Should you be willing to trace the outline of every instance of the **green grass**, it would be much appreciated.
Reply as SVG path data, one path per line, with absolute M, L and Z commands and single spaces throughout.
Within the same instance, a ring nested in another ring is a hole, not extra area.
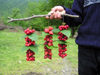
M 52 68 L 52 70 L 60 70 L 62 67 L 62 65 L 60 65 L 58 66 L 59 63 L 62 63 L 62 59 L 58 56 L 58 48 L 53 48 L 52 53 L 53 51 L 53 58 L 52 60 L 46 59 L 44 59 L 44 52 L 43 45 L 40 45 L 39 48 L 38 52 L 35 57 L 36 57 L 36 58 L 35 62 L 27 62 L 26 59 L 26 53 L 21 50 L 24 45 L 25 42 L 23 38 L 21 38 L 24 34 L 24 33 L 20 31 L 21 32 L 10 32 L 7 30 L 5 31 L 0 31 L 0 75 L 15 75 L 15 74 L 19 75 L 29 72 L 33 71 L 32 72 L 42 73 L 44 74 L 47 67 Z M 68 42 L 68 52 L 67 50 L 68 56 L 66 57 L 69 61 L 70 62 L 71 62 L 73 67 L 77 67 L 77 45 L 75 44 L 75 40 L 73 39 L 69 39 Z M 36 42 L 39 44 L 43 44 L 44 40 L 43 42 L 43 37 L 41 36 L 39 36 L 39 40 Z M 54 44 L 57 46 L 57 45 L 56 41 Z
M 69 62 L 71 62 L 73 68 L 76 68 L 78 65 L 78 47 L 75 42 L 75 39 L 69 39 L 68 42 L 68 48 L 67 46 L 68 50 L 68 55 L 67 60 L 68 58 Z

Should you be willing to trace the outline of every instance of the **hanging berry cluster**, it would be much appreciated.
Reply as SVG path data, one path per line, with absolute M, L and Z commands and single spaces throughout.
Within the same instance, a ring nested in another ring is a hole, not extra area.
M 59 50 L 59 54 L 58 54 L 61 58 L 65 58 L 63 57 L 67 56 L 67 53 L 64 53 L 67 51 L 67 47 L 66 49 L 67 45 L 66 46 L 65 41 L 69 38 L 60 31 L 66 30 L 70 27 L 67 25 L 62 25 L 60 26 L 59 27 L 60 32 L 58 32 L 58 37 L 59 41 L 63 42 L 59 44 L 58 43 Z
M 30 35 L 35 32 L 34 28 L 33 30 L 31 30 L 28 28 L 24 31 L 26 35 Z
M 53 42 L 58 41 L 59 43 L 58 42 L 59 54 L 58 55 L 62 58 L 63 58 L 68 55 L 67 54 L 66 52 L 67 50 L 66 46 L 67 48 L 66 41 L 70 35 L 70 30 L 68 30 L 69 26 L 68 25 L 64 25 L 64 24 L 58 27 L 60 28 L 57 29 L 52 28 L 54 27 L 49 26 L 49 27 L 44 29 L 44 31 L 42 35 L 45 36 L 44 41 L 45 41 L 44 44 L 44 59 L 48 59 L 46 58 L 51 59 L 52 59 L 52 48 L 54 47 Z M 35 61 L 35 56 L 34 56 L 38 50 L 38 45 L 36 44 L 36 40 L 38 40 L 38 36 L 39 35 L 35 34 L 35 30 L 34 29 L 30 29 L 28 28 L 24 31 L 25 33 L 26 34 L 24 38 L 25 38 L 25 42 L 26 41 L 24 46 L 23 49 L 24 50 L 26 51 L 26 58 L 27 56 L 26 60 L 29 61 Z M 58 39 L 60 40 L 53 40 L 53 35 L 56 34 L 54 35 L 58 34 Z
M 33 41 L 30 39 L 28 38 L 30 37 L 26 37 L 25 40 L 26 41 L 25 46 L 28 46 L 35 45 L 35 41 Z
M 24 31 L 26 35 L 28 35 L 25 39 L 26 43 L 25 42 L 25 46 L 29 47 L 30 46 L 34 46 L 35 45 L 35 41 L 32 41 L 28 36 L 34 34 L 35 30 L 33 29 L 31 30 L 28 28 Z M 28 49 L 26 53 L 26 58 L 27 56 L 26 60 L 29 61 L 35 61 L 35 56 L 34 58 L 35 52 L 30 49 Z
M 29 61 L 35 61 L 35 56 L 34 58 L 35 52 L 33 52 L 33 51 L 29 49 L 28 51 L 27 49 L 26 56 L 27 57 L 26 60 Z
M 49 26 L 49 28 L 45 28 L 44 32 L 47 33 L 46 37 L 43 39 L 45 40 L 44 47 L 44 56 L 45 54 L 44 59 L 50 58 L 48 59 L 52 59 L 52 53 L 51 49 L 48 48 L 52 46 L 53 46 L 53 39 L 52 41 L 53 37 L 52 36 L 53 34 L 52 29 L 53 31 L 53 27 Z

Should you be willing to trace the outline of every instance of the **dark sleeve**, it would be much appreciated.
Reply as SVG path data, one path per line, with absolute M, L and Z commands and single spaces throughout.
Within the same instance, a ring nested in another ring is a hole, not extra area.
M 72 15 L 79 15 L 79 18 L 74 18 L 68 17 L 64 17 L 64 22 L 65 22 L 70 26 L 77 26 L 83 23 L 82 22 L 83 17 L 82 19 L 83 11 L 82 13 L 83 9 L 83 0 L 74 0 L 74 2 L 72 8 L 73 9 L 70 9 L 65 7 L 63 8 L 67 11 L 65 12 Z

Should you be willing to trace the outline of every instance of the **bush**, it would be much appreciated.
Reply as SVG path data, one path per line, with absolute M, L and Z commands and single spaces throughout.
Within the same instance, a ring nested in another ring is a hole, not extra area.
M 11 15 L 9 15 L 10 17 L 15 18 L 23 18 L 31 16 L 34 14 L 37 15 L 48 14 L 48 13 L 51 9 L 53 6 L 60 5 L 64 5 L 70 8 L 72 4 L 73 0 L 68 1 L 70 0 L 63 1 L 65 0 L 59 0 L 61 1 L 57 0 L 48 0 L 48 2 L 46 1 L 40 1 L 39 3 L 35 2 L 30 2 L 28 3 L 28 7 L 26 7 L 25 12 L 21 13 L 22 11 L 18 8 L 13 8 Z M 57 27 L 60 25 L 61 25 L 62 21 L 61 23 L 61 20 L 48 20 L 44 18 L 35 18 L 29 21 L 19 21 L 13 22 L 8 24 L 7 22 L 7 18 L 5 16 L 1 19 L 3 19 L 5 24 L 8 25 L 18 26 L 17 25 L 24 27 L 22 28 L 27 28 L 27 27 L 31 26 L 35 29 L 38 30 L 42 30 L 46 27 L 50 25 L 50 26 Z

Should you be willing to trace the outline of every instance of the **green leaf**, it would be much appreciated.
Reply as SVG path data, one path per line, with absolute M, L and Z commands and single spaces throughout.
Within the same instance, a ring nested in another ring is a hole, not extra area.
M 50 35 L 49 34 L 49 33 L 42 32 L 42 36 Z
M 53 33 L 57 33 L 61 31 L 60 30 L 56 28 L 56 29 L 51 30 L 53 31 Z
M 61 44 L 65 44 L 67 42 L 65 41 L 60 41 L 59 39 L 58 43 Z
M 47 45 L 45 46 L 49 49 L 53 49 L 53 46 L 49 46 Z
M 35 52 L 36 54 L 38 51 L 38 45 L 33 45 L 35 46 L 24 46 L 22 49 L 22 51 L 26 51 L 25 52 L 29 49 Z
M 35 34 L 28 35 L 29 38 L 33 41 L 39 40 L 38 39 L 38 35 L 34 33 Z
M 68 37 L 70 37 L 71 33 L 71 31 L 69 30 L 62 30 L 61 33 L 62 33 Z
M 25 35 L 21 38 L 25 38 L 28 37 L 33 41 L 39 40 L 38 39 L 38 35 L 34 33 L 34 34 L 29 35 Z

